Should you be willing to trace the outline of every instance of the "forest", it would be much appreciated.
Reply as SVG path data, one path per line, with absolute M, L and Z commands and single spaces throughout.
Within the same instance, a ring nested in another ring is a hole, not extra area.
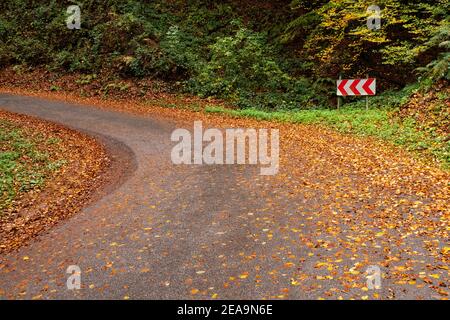
M 449 295 L 450 147 L 450 2 L 446 0 L 222 0 L 0 0 L 0 299 L 121 299 L 258 300 L 259 311 L 265 311 L 266 300 L 284 299 L 345 300 L 447 300 Z M 274 314 L 287 309 L 288 304 L 274 308 Z
M 20 65 L 29 67 L 42 66 L 56 72 L 77 72 L 85 74 L 107 73 L 119 77 L 149 77 L 161 79 L 179 84 L 179 89 L 203 96 L 212 96 L 229 99 L 242 107 L 254 107 L 264 109 L 287 109 L 328 107 L 334 92 L 334 82 L 340 74 L 348 78 L 370 75 L 378 79 L 380 91 L 397 90 L 420 81 L 426 84 L 449 78 L 448 64 L 449 58 L 449 5 L 447 1 L 411 1 L 381 0 L 376 4 L 380 7 L 382 28 L 372 30 L 367 27 L 366 21 L 370 15 L 366 1 L 197 1 L 99 1 L 89 0 L 76 2 L 81 8 L 82 27 L 75 32 L 65 26 L 67 1 L 46 1 L 4 0 L 0 5 L 0 66 Z

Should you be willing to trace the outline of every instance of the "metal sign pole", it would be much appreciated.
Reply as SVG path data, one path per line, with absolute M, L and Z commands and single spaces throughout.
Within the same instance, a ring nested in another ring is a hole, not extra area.
M 338 95 L 337 98 L 337 109 L 339 110 L 341 105 L 342 99 L 342 97 Z M 341 74 L 339 74 L 339 80 L 343 79 L 342 78 Z
M 370 96 L 366 95 L 366 111 L 368 111 L 369 107 L 369 97 Z M 369 79 L 369 74 L 366 74 L 366 78 Z

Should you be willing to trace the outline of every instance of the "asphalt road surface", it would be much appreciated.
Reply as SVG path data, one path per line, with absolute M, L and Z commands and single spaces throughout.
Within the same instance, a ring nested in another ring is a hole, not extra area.
M 329 208 L 330 197 L 319 189 L 306 188 L 292 196 L 291 184 L 284 184 L 272 177 L 259 175 L 259 167 L 238 165 L 208 166 L 176 166 L 171 163 L 170 153 L 174 143 L 169 140 L 175 124 L 147 117 L 34 98 L 0 94 L 0 108 L 52 121 L 97 136 L 107 144 L 125 145 L 133 168 L 126 178 L 111 192 L 69 219 L 60 223 L 19 250 L 0 257 L 0 294 L 7 299 L 224 299 L 257 299 L 284 298 L 291 299 L 384 298 L 395 299 L 410 298 L 439 299 L 439 285 L 448 284 L 448 270 L 433 267 L 444 264 L 439 257 L 429 254 L 422 238 L 413 234 L 400 245 L 394 240 L 401 239 L 401 234 L 391 235 L 394 239 L 376 247 L 369 243 L 345 247 L 342 240 L 358 242 L 355 226 L 363 224 L 369 227 L 373 218 L 363 204 L 358 205 L 360 215 L 355 221 L 350 218 L 357 213 L 350 208 L 340 216 L 313 216 L 323 208 Z M 400 249 L 409 245 L 419 256 L 415 259 L 403 255 L 405 261 L 395 261 L 417 275 L 424 271 L 427 278 L 431 273 L 432 284 L 423 281 L 417 276 L 413 283 L 411 277 L 402 282 L 393 272 L 393 267 L 383 267 L 382 289 L 372 290 L 366 287 L 365 268 L 369 265 L 380 265 L 390 253 Z M 67 268 L 72 265 L 80 266 L 82 287 L 79 291 L 66 289 Z M 316 238 L 318 227 L 337 231 Z M 365 177 L 347 177 L 356 181 Z M 357 264 L 365 256 L 365 265 Z M 449 239 L 441 239 L 442 245 Z

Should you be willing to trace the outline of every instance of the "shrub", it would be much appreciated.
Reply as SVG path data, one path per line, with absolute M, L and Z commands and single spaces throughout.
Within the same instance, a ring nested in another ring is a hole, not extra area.
M 318 99 L 318 92 L 325 86 L 319 81 L 312 83 L 305 78 L 293 78 L 281 68 L 273 56 L 275 49 L 269 45 L 264 34 L 253 32 L 236 23 L 239 27 L 235 34 L 228 36 L 218 37 L 215 43 L 209 46 L 210 50 L 210 58 L 207 62 L 199 63 L 195 74 L 188 82 L 188 87 L 191 91 L 204 97 L 213 96 L 230 100 L 238 106 L 243 108 L 274 109 L 307 109 L 327 104 L 323 99 Z
M 438 55 L 436 59 L 431 62 L 424 67 L 417 68 L 417 70 L 422 75 L 420 79 L 422 83 L 422 88 L 427 89 L 431 88 L 432 85 L 443 79 L 450 80 L 450 23 L 448 18 L 447 20 L 443 21 L 439 27 L 435 28 L 433 35 L 425 44 L 427 48 L 442 50 Z
M 209 61 L 198 66 L 196 74 L 190 83 L 192 90 L 205 96 L 216 96 L 236 100 L 242 93 L 271 91 L 284 89 L 290 77 L 282 71 L 277 64 L 267 53 L 268 47 L 263 35 L 252 32 L 242 27 L 232 36 L 219 37 L 216 42 L 209 47 L 211 57 Z

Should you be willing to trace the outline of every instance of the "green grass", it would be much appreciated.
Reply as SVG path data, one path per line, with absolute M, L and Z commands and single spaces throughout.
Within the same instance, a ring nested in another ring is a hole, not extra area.
M 46 150 L 46 145 L 57 144 L 60 142 L 57 138 L 45 139 L 42 134 L 31 135 L 15 123 L 5 120 L 0 119 L 0 212 L 12 206 L 13 202 L 19 195 L 44 185 L 46 176 L 51 172 L 58 169 L 64 164 L 63 160 L 52 162 L 51 157 Z
M 448 142 L 443 142 L 435 135 L 418 130 L 413 119 L 408 119 L 401 121 L 391 116 L 388 109 L 365 109 L 349 107 L 338 110 L 310 110 L 288 111 L 278 111 L 270 112 L 253 109 L 226 109 L 221 107 L 211 106 L 207 106 L 204 111 L 208 113 L 218 113 L 240 118 L 251 118 L 259 120 L 279 121 L 284 122 L 323 125 L 330 127 L 342 133 L 351 133 L 360 136 L 373 136 L 393 143 L 402 146 L 408 150 L 418 153 L 431 155 L 441 161 L 444 168 L 450 168 L 450 146 Z

